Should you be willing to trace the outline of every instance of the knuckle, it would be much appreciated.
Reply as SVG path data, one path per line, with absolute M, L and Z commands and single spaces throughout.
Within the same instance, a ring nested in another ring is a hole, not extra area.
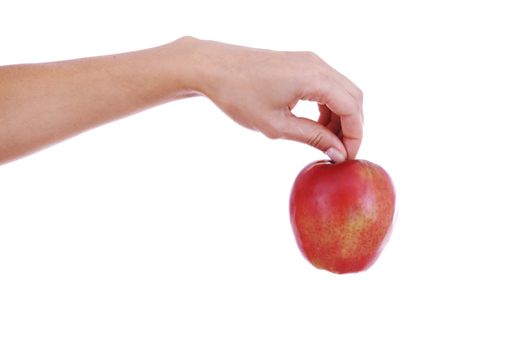
M 311 51 L 304 51 L 300 53 L 308 60 L 313 61 L 320 61 L 320 58 L 315 52 Z
M 355 103 L 351 103 L 348 108 L 348 111 L 350 115 L 357 115 L 359 113 L 360 109 L 359 105 Z
M 315 133 L 307 139 L 306 143 L 311 146 L 317 148 L 319 148 L 323 142 L 324 140 L 324 136 L 322 132 L 317 132 Z
M 363 101 L 363 91 L 359 88 L 357 88 L 356 93 L 356 97 L 358 101 L 358 102 L 362 103 Z
M 317 67 L 310 67 L 307 73 L 308 78 L 311 85 L 316 91 L 317 95 L 322 92 L 330 91 L 332 83 L 332 80 L 330 76 L 324 68 L 319 66 Z

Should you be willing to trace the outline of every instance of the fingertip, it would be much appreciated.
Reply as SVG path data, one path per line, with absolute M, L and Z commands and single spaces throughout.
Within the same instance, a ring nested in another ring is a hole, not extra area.
M 311 146 L 325 153 L 333 161 L 337 163 L 341 162 L 347 159 L 347 150 L 341 138 L 325 126 L 307 118 L 297 117 L 291 114 L 289 118 L 285 118 L 286 122 L 283 128 L 283 137 L 287 139 L 294 140 Z
M 344 138 L 343 141 L 344 144 L 347 152 L 347 155 L 348 159 L 355 159 L 359 150 L 361 142 L 361 139 L 354 139 Z
M 338 163 L 345 161 L 347 157 L 346 154 L 334 147 L 330 147 L 325 153 L 333 162 Z

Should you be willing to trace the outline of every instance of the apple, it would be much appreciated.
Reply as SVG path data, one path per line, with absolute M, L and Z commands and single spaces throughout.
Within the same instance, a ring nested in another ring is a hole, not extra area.
M 300 172 L 295 181 L 290 195 L 290 219 L 297 243 L 305 258 L 315 267 L 335 273 L 346 273 L 363 271 L 372 265 L 379 255 L 391 231 L 395 209 L 395 192 L 391 178 L 383 168 L 369 161 L 353 159 L 340 163 L 334 163 L 328 160 L 317 161 L 308 165 Z

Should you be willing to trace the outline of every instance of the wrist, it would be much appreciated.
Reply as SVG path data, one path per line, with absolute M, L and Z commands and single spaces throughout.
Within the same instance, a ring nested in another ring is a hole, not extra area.
M 210 54 L 206 48 L 206 41 L 201 40 L 190 36 L 184 36 L 164 46 L 158 47 L 163 53 L 165 58 L 164 62 L 168 70 L 167 74 L 171 78 L 172 84 L 178 95 L 183 94 L 184 96 L 195 95 L 209 95 L 209 82 L 213 80 L 212 67 L 212 63 L 210 59 Z

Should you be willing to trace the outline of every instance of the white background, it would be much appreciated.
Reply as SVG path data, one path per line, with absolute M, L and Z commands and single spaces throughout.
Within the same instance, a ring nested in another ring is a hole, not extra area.
M 378 349 L 391 348 L 414 349 L 477 348 L 521 349 L 525 347 L 524 227 L 524 151 L 525 12 L 511 2 L 325 1 L 314 2 L 143 1 L 138 3 L 18 1 L 2 5 L 0 25 L 0 64 L 47 61 L 121 52 L 159 45 L 185 35 L 271 49 L 314 51 L 360 86 L 365 94 L 365 136 L 359 156 L 381 164 L 393 176 L 398 196 L 398 218 L 390 242 L 375 265 L 364 273 L 339 276 L 315 269 L 304 260 L 296 246 L 288 219 L 288 197 L 294 178 L 306 164 L 325 156 L 299 143 L 271 140 L 236 125 L 203 97 L 165 105 L 88 132 L 36 154 L 0 167 L 0 349 Z M 301 105 L 298 112 L 310 114 L 313 106 Z

